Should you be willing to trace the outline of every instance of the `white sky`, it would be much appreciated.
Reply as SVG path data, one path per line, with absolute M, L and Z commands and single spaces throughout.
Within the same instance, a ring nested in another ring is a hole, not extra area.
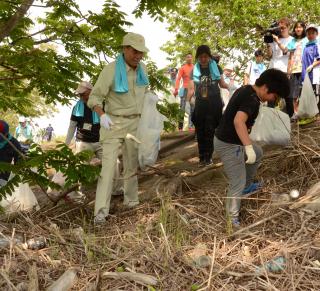
M 159 49 L 161 46 L 168 41 L 173 39 L 173 35 L 168 32 L 166 28 L 166 24 L 159 21 L 155 21 L 146 14 L 143 15 L 141 19 L 137 19 L 130 13 L 137 7 L 137 0 L 115 0 L 120 6 L 120 10 L 127 14 L 126 20 L 130 21 L 133 25 L 128 30 L 128 31 L 141 34 L 145 37 L 146 45 L 149 49 L 149 57 L 156 63 L 159 68 L 164 67 L 170 63 L 166 60 L 167 54 Z M 60 105 L 58 107 L 59 112 L 52 116 L 48 117 L 43 117 L 33 120 L 36 122 L 42 127 L 47 127 L 49 123 L 51 123 L 57 136 L 66 135 L 68 127 L 72 106 L 69 107 Z M 95 12 L 99 12 L 102 8 L 103 3 L 104 5 L 104 0 L 77 0 L 82 12 L 89 10 Z M 36 17 L 43 13 L 43 8 L 33 8 L 31 11 L 31 15 Z

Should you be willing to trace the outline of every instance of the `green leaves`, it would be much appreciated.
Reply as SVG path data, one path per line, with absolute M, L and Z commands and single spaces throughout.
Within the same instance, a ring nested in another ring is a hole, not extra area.
M 27 156 L 15 165 L 0 163 L 0 172 L 6 172 L 10 171 L 15 175 L 14 178 L 9 181 L 6 186 L 0 188 L 0 200 L 7 195 L 11 195 L 14 189 L 19 183 L 28 183 L 31 185 L 39 185 L 42 189 L 46 189 L 49 187 L 56 189 L 60 189 L 61 187 L 50 180 L 47 173 L 47 170 L 52 168 L 63 173 L 66 178 L 65 189 L 69 188 L 74 185 L 80 183 L 84 185 L 88 185 L 94 183 L 100 173 L 100 168 L 87 163 L 92 157 L 94 154 L 88 151 L 81 152 L 77 154 L 73 154 L 72 150 L 65 144 L 62 143 L 57 145 L 56 149 L 45 151 L 38 145 L 32 145 L 32 146 Z
M 168 132 L 176 130 L 179 121 L 183 120 L 184 116 L 184 111 L 180 110 L 180 105 L 177 103 L 170 103 L 165 99 L 163 99 L 162 102 L 157 104 L 157 110 L 162 114 L 167 117 L 168 121 L 164 121 L 164 130 Z
M 9 108 L 23 115 L 28 115 L 28 109 L 34 105 L 29 102 L 30 93 L 36 91 L 45 99 L 47 104 L 54 104 L 59 103 L 68 104 L 74 96 L 74 91 L 79 81 L 85 77 L 95 80 L 104 63 L 116 55 L 121 45 L 122 39 L 131 23 L 126 20 L 126 14 L 120 10 L 119 5 L 113 0 L 101 1 L 102 8 L 100 12 L 82 11 L 76 0 L 63 0 L 59 1 L 47 0 L 42 0 L 41 4 L 46 7 L 44 15 L 36 19 L 30 17 L 28 11 L 12 27 L 9 36 L 4 38 L 0 45 L 0 111 L 5 111 Z M 155 18 L 164 16 L 164 11 L 170 11 L 175 8 L 176 1 L 152 0 L 140 0 L 134 14 L 140 17 L 145 11 Z M 20 6 L 25 0 L 16 0 L 14 1 L 0 1 L 0 35 Z M 162 78 L 158 80 L 156 86 L 166 81 Z M 35 26 L 40 24 L 41 28 L 35 31 Z
M 239 61 L 239 70 L 243 72 L 249 59 L 253 58 L 253 52 L 259 48 L 265 48 L 261 31 L 266 28 L 274 21 L 286 16 L 293 22 L 299 19 L 314 22 L 319 22 L 320 7 L 317 1 L 289 0 L 291 1 L 265 0 L 258 1 L 252 0 L 240 0 L 210 1 L 203 0 L 196 4 L 195 1 L 181 0 L 177 11 L 168 15 L 169 30 L 176 34 L 175 40 L 164 45 L 163 49 L 170 55 L 170 59 L 174 62 L 182 59 L 185 53 L 191 49 L 194 53 L 198 45 L 205 44 L 210 46 L 212 51 L 221 54 L 223 63 Z

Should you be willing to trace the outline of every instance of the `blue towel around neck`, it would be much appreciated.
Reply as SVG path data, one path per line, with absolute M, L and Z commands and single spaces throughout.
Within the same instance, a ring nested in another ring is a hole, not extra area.
M 220 80 L 221 78 L 219 70 L 217 65 L 215 61 L 210 59 L 209 66 L 210 73 L 212 80 Z M 193 72 L 193 78 L 194 82 L 198 83 L 200 82 L 200 78 L 201 74 L 200 66 L 199 62 L 197 62 L 194 67 Z
M 126 65 L 123 54 L 121 52 L 116 59 L 115 71 L 114 90 L 117 93 L 128 93 L 128 85 L 127 72 Z M 136 82 L 137 86 L 145 86 L 149 85 L 149 80 L 142 67 L 140 63 L 136 70 L 137 77 L 136 75 Z
M 8 143 L 8 141 L 2 137 L 1 136 L 0 149 L 1 149 L 5 147 Z M 7 137 L 8 140 L 10 141 L 12 139 L 12 135 L 9 133 Z
M 72 114 L 77 117 L 84 117 L 84 102 L 81 100 L 79 100 L 74 107 L 73 110 Z M 98 115 L 95 111 L 92 111 L 92 120 L 93 124 L 98 124 L 100 123 L 100 119 Z

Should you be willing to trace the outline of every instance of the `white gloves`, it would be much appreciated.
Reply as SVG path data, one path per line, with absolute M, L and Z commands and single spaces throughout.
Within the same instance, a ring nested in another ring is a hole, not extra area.
M 109 130 L 113 124 L 112 120 L 110 118 L 107 114 L 104 113 L 104 114 L 100 116 L 100 125 L 106 129 Z
M 247 158 L 246 163 L 249 164 L 254 164 L 256 160 L 256 154 L 253 148 L 253 145 L 246 145 L 245 147 L 245 151 Z
M 186 101 L 185 107 L 185 111 L 189 116 L 190 114 L 191 109 L 190 102 L 188 101 Z
M 313 67 L 313 65 L 311 65 L 307 67 L 306 72 L 308 73 L 312 71 Z

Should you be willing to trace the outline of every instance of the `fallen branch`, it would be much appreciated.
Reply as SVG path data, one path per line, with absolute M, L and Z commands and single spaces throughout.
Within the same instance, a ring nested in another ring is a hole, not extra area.
M 106 278 L 119 279 L 123 279 L 136 282 L 141 284 L 144 285 L 157 285 L 158 281 L 155 277 L 148 275 L 140 273 L 124 272 L 106 272 L 102 274 L 102 277 Z

